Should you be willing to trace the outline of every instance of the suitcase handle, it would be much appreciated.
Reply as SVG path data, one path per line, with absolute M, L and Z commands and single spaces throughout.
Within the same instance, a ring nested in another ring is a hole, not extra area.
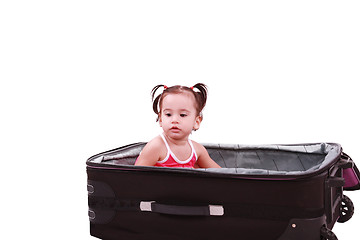
M 353 168 L 354 164 L 353 160 L 350 157 L 350 156 L 343 152 L 341 154 L 341 159 L 337 164 L 339 169 L 340 168 L 345 169 L 349 168 Z
M 224 214 L 224 210 L 223 206 L 219 205 L 196 206 L 186 206 L 170 205 L 157 203 L 154 201 L 141 201 L 140 204 L 140 210 L 142 211 L 146 211 L 158 213 L 174 215 L 197 216 L 223 216 Z

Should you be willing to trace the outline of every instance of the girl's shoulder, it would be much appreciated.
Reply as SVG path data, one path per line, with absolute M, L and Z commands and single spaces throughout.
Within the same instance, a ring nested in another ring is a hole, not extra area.
M 203 145 L 198 143 L 194 141 L 192 141 L 193 145 L 198 156 L 197 166 L 201 168 L 220 168 L 220 167 L 209 155 L 209 154 L 206 149 Z
M 197 154 L 199 155 L 205 151 L 206 151 L 205 147 L 201 144 L 196 142 L 196 141 L 191 140 L 192 143 Z
M 155 138 L 148 142 L 142 150 L 137 160 L 136 165 L 149 166 L 153 166 L 157 163 L 156 162 L 162 159 L 166 153 L 166 146 L 160 141 L 162 141 L 161 137 L 155 137 Z
M 166 151 L 166 147 L 160 135 L 158 136 L 157 136 L 151 140 L 145 145 L 144 150 L 149 150 L 158 152 L 165 149 Z

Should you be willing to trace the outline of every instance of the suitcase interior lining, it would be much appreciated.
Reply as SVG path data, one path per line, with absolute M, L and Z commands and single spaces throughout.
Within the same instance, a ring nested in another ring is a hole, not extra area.
M 341 146 L 337 144 L 323 143 L 317 144 L 287 145 L 259 145 L 255 146 L 239 145 L 207 144 L 203 144 L 207 149 L 211 158 L 223 168 L 219 169 L 192 169 L 195 171 L 206 171 L 222 173 L 240 174 L 279 175 L 296 175 L 314 172 L 321 169 L 329 164 L 337 158 L 341 152 Z M 124 166 L 133 166 L 142 149 L 146 143 L 139 143 L 130 145 L 101 154 L 89 158 L 88 162 L 98 163 L 110 165 Z

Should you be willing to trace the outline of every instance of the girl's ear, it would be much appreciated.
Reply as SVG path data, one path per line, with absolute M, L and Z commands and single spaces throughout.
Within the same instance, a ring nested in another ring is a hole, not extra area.
M 159 112 L 158 117 L 158 119 L 160 127 L 162 127 L 162 122 L 161 115 Z
M 194 125 L 193 130 L 196 131 L 200 128 L 201 120 L 202 122 L 202 117 L 201 116 L 197 116 L 195 120 L 195 121 Z

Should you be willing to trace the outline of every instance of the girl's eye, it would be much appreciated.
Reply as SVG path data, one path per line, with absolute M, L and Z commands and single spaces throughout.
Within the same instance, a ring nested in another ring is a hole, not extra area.
M 172 115 L 169 113 L 164 114 L 168 117 L 170 117 Z
M 181 117 L 186 117 L 188 115 L 184 114 L 180 114 Z

